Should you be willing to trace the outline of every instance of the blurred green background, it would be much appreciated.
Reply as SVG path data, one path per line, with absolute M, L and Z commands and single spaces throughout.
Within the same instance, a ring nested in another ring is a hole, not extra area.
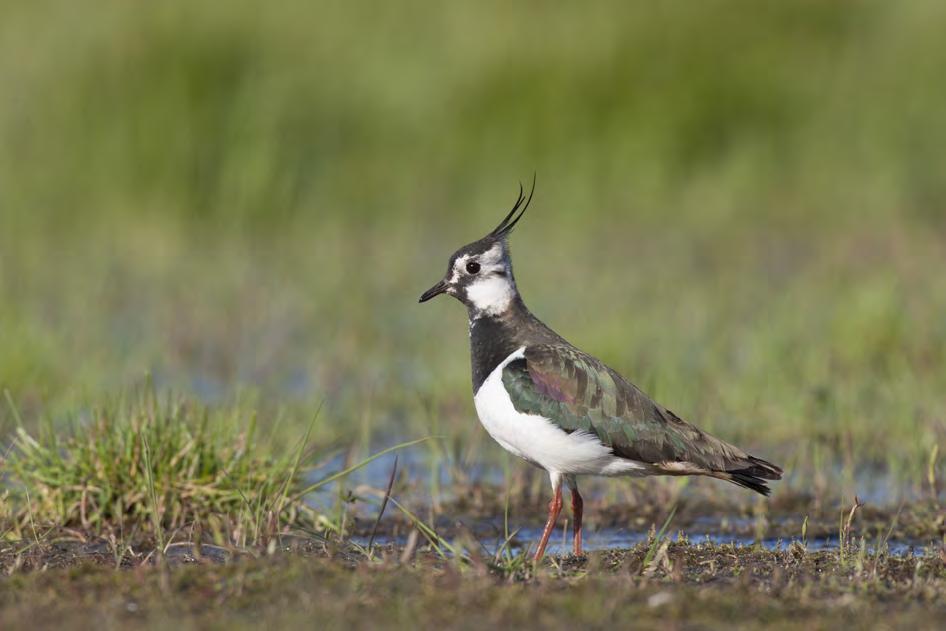
M 709 0 L 705 2 L 465 3 L 47 1 L 3 0 L 0 39 L 0 381 L 26 418 L 65 418 L 146 380 L 216 403 L 238 399 L 263 411 L 293 410 L 297 432 L 324 398 L 316 440 L 375 442 L 441 433 L 465 462 L 499 456 L 477 424 L 471 403 L 465 313 L 452 300 L 416 305 L 419 294 L 441 276 L 451 251 L 491 229 L 513 202 L 520 182 L 539 176 L 534 202 L 513 239 L 517 278 L 529 306 L 572 342 L 601 357 L 681 415 L 792 468 L 800 485 L 866 464 L 883 464 L 917 487 L 924 483 L 930 451 L 946 437 L 946 43 L 946 4 L 939 2 Z M 10 429 L 13 413 L 2 405 L 0 428 Z

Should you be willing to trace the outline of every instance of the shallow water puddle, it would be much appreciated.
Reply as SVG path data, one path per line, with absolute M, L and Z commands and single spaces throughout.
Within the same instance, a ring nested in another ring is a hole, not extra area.
M 648 532 L 630 532 L 625 529 L 607 528 L 584 533 L 584 550 L 589 551 L 631 548 L 648 541 Z M 735 535 L 687 532 L 686 535 L 690 544 L 711 543 L 717 545 L 733 545 L 737 547 L 751 547 L 755 545 L 754 538 Z M 917 542 L 889 541 L 886 546 L 891 556 L 924 555 L 926 550 L 925 544 Z M 538 541 L 542 533 L 541 528 L 521 528 L 508 547 L 515 551 L 520 551 Z M 567 554 L 572 552 L 571 532 L 567 532 L 567 540 L 563 542 L 561 527 L 550 540 L 547 549 L 550 554 Z M 806 547 L 808 551 L 838 550 L 839 545 L 837 537 L 821 537 L 808 539 Z M 767 538 L 761 541 L 762 548 L 772 551 L 784 550 L 800 539 Z M 503 538 L 477 538 L 486 554 L 493 555 L 503 546 Z M 379 536 L 375 537 L 375 545 L 389 545 L 404 546 L 408 540 L 406 536 Z M 369 536 L 357 536 L 351 539 L 359 545 L 368 546 Z M 867 545 L 867 552 L 872 555 L 876 552 L 875 545 Z M 676 541 L 676 530 L 672 537 L 667 537 L 667 541 Z

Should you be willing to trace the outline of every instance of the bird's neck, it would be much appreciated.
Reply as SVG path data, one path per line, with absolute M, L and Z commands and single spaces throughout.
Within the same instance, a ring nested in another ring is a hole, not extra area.
M 474 395 L 496 367 L 512 353 L 522 347 L 536 344 L 561 343 L 565 341 L 532 314 L 522 300 L 517 292 L 503 312 L 493 315 L 487 315 L 470 313 L 470 339 L 473 388 Z

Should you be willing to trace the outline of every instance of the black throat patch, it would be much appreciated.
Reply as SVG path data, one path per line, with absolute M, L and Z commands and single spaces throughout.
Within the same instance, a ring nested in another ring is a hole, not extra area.
M 523 344 L 518 343 L 511 323 L 500 317 L 486 316 L 481 316 L 471 321 L 470 328 L 470 339 L 473 391 L 475 395 L 488 377 L 499 364 Z
M 517 294 L 505 313 L 495 316 L 482 315 L 470 321 L 470 337 L 473 391 L 475 395 L 494 369 L 512 353 L 521 347 L 542 344 L 560 344 L 569 345 L 566 341 L 540 321 L 529 311 Z

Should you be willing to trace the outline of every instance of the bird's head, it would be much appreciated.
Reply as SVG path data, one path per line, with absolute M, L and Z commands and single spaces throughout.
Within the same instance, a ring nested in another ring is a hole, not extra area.
M 450 257 L 447 272 L 443 279 L 421 295 L 419 302 L 424 302 L 438 295 L 446 293 L 458 299 L 467 306 L 472 321 L 484 315 L 499 315 L 506 311 L 518 294 L 515 283 L 507 239 L 509 234 L 516 225 L 531 202 L 535 182 L 528 198 L 521 187 L 516 203 L 496 228 L 484 237 L 459 249 Z

